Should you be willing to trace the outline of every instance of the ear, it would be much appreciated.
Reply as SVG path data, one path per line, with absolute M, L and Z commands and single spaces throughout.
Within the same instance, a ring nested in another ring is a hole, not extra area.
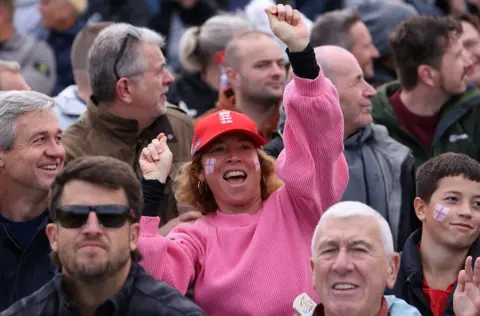
M 388 264 L 388 270 L 387 285 L 386 283 L 387 288 L 392 289 L 394 286 L 396 281 L 399 268 L 400 264 L 400 257 L 398 253 L 394 253 L 390 258 Z
M 232 88 L 236 88 L 239 86 L 240 82 L 240 77 L 237 71 L 232 68 L 228 67 L 226 70 L 226 74 L 228 81 L 228 82 Z
M 421 65 L 418 67 L 417 74 L 418 78 L 426 85 L 430 87 L 434 87 L 436 86 L 437 78 L 437 74 L 438 72 L 433 67 L 426 65 Z
M 46 230 L 46 234 L 50 244 L 51 248 L 52 251 L 56 253 L 58 250 L 58 241 L 57 243 L 58 237 L 58 228 L 57 224 L 53 223 L 51 223 L 47 225 Z
M 315 267 L 313 258 L 310 259 L 310 264 L 312 273 L 312 277 L 314 289 L 316 290 L 315 285 L 316 281 L 315 283 L 315 278 L 314 267 Z
M 133 103 L 132 102 L 132 92 L 133 94 L 135 88 L 132 82 L 132 81 L 127 78 L 120 78 L 117 82 L 115 87 L 116 91 L 116 97 L 124 103 L 129 104 Z
M 135 223 L 130 226 L 130 237 L 129 235 L 130 250 L 133 251 L 137 249 L 137 247 L 140 231 L 140 225 L 139 223 Z
M 5 152 L 2 150 L 0 150 L 0 168 L 3 168 L 5 165 Z
M 414 201 L 414 207 L 417 218 L 422 222 L 424 221 L 426 217 L 427 207 L 428 207 L 427 203 L 420 198 L 418 197 L 416 197 Z

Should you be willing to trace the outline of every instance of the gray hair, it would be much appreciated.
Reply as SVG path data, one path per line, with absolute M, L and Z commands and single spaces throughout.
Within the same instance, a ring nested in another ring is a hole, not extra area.
M 12 148 L 16 133 L 16 118 L 22 114 L 28 112 L 36 111 L 43 112 L 51 110 L 55 106 L 55 101 L 51 98 L 38 92 L 32 91 L 6 91 L 4 92 L 0 92 L 0 149 L 7 151 Z
M 314 47 L 326 45 L 333 45 L 342 47 L 350 51 L 354 43 L 349 32 L 353 24 L 361 21 L 360 15 L 354 9 L 343 9 L 341 10 L 336 10 L 326 13 L 320 15 L 315 21 L 311 31 L 310 38 L 311 45 Z
M 392 255 L 394 252 L 394 247 L 392 233 L 388 223 L 379 213 L 369 206 L 359 202 L 346 201 L 344 202 L 340 202 L 330 207 L 321 217 L 315 229 L 312 239 L 311 246 L 312 256 L 316 256 L 317 251 L 316 246 L 321 224 L 325 219 L 330 217 L 343 218 L 347 218 L 355 216 L 363 216 L 374 217 L 377 221 L 380 229 L 381 239 L 384 249 L 384 255 Z
M 164 45 L 164 38 L 159 34 L 147 28 L 141 27 L 136 27 L 126 23 L 117 23 L 103 29 L 95 39 L 88 55 L 88 68 L 90 85 L 94 96 L 100 102 L 112 102 L 115 98 L 115 88 L 117 79 L 114 73 L 114 64 L 123 42 L 128 33 L 133 33 L 140 38 L 140 40 L 132 39 L 129 40 L 123 55 L 117 65 L 118 76 L 129 77 L 140 74 L 148 68 L 148 63 L 140 52 L 139 48 L 142 43 L 152 43 L 157 45 L 162 49 Z
M 210 63 L 215 54 L 225 48 L 236 32 L 250 30 L 254 28 L 247 19 L 237 14 L 221 14 L 213 17 L 209 19 L 201 26 L 190 27 L 183 35 L 180 42 L 180 60 L 183 67 L 186 71 L 193 73 L 203 71 Z

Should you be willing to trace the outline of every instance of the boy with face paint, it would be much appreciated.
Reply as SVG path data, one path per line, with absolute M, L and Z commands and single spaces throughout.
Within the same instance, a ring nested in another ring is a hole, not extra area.
M 474 262 L 480 254 L 480 245 L 478 241 L 480 229 L 480 163 L 463 154 L 453 153 L 445 153 L 429 160 L 418 169 L 416 177 L 417 195 L 414 204 L 416 215 L 422 223 L 422 227 L 413 233 L 407 240 L 404 246 L 398 275 L 393 294 L 414 306 L 424 315 L 430 316 L 455 315 L 453 308 L 453 299 L 459 273 L 465 266 L 466 257 L 471 256 Z

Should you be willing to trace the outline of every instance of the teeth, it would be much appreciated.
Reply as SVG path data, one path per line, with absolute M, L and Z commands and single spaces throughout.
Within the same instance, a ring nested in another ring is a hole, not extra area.
M 49 170 L 53 171 L 56 170 L 57 166 L 55 165 L 48 165 L 40 167 L 45 170 Z
M 231 177 L 244 176 L 245 178 L 246 174 L 246 173 L 242 171 L 230 171 L 228 172 L 224 175 L 225 180 L 226 179 L 227 179 Z
M 345 290 L 354 289 L 355 287 L 354 285 L 350 284 L 335 284 L 334 287 L 334 289 L 339 290 Z

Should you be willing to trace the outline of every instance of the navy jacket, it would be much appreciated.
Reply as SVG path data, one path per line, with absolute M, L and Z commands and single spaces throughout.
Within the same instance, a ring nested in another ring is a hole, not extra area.
M 128 277 L 123 287 L 119 292 L 99 306 L 95 312 L 94 316 L 111 316 L 138 315 L 161 316 L 205 316 L 206 314 L 190 300 L 186 298 L 179 292 L 164 282 L 156 280 L 137 264 L 132 263 Z M 55 278 L 31 296 L 23 299 L 15 304 L 7 310 L 0 314 L 0 316 L 62 316 L 79 315 L 78 310 L 73 302 L 67 297 L 62 285 L 62 275 L 58 274 Z
M 34 292 L 51 280 L 54 275 L 56 268 L 49 258 L 50 249 L 50 245 L 45 232 L 45 228 L 49 221 L 47 215 L 38 228 L 34 238 L 26 248 L 22 248 L 11 236 L 6 226 L 0 222 L 0 312 L 7 308 L 18 300 Z

